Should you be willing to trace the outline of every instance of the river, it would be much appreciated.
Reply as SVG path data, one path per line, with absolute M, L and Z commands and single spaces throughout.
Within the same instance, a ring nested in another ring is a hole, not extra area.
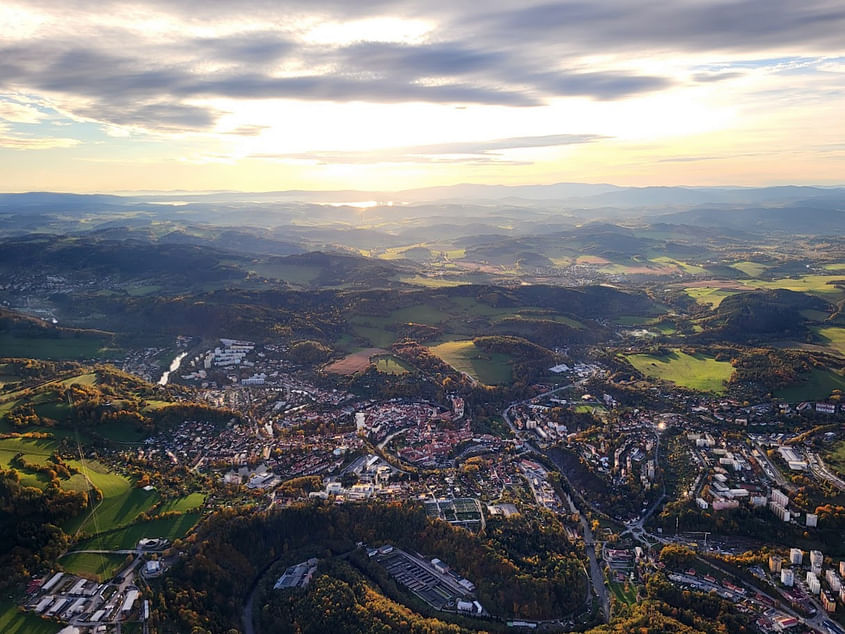
M 169 380 L 170 374 L 178 369 L 182 361 L 188 354 L 187 352 L 182 352 L 174 358 L 170 365 L 168 370 L 164 372 L 158 382 L 159 385 L 166 385 Z

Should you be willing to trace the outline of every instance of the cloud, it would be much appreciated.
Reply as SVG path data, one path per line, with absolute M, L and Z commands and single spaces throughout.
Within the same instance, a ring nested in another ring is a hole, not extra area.
M 684 73 L 637 70 L 637 58 L 680 57 L 683 53 L 742 54 L 758 58 L 845 50 L 845 6 L 838 0 L 629 0 L 538 2 L 507 0 L 478 4 L 433 0 L 423 4 L 409 0 L 290 0 L 282 6 L 270 0 L 244 0 L 235 4 L 221 0 L 96 0 L 80 0 L 71 7 L 58 0 L 42 0 L 19 6 L 38 11 L 39 21 L 33 31 L 0 47 L 0 90 L 46 95 L 67 114 L 113 126 L 135 127 L 161 133 L 213 131 L 223 113 L 208 103 L 218 100 L 289 99 L 339 102 L 477 104 L 517 107 L 541 106 L 559 98 L 578 97 L 609 101 L 671 89 Z M 432 26 L 404 43 L 366 29 L 338 42 L 309 40 L 308 34 L 325 23 L 347 26 L 366 21 L 401 25 L 403 20 Z M 702 73 L 700 67 L 686 71 L 695 82 L 716 82 L 740 76 L 729 68 Z
M 587 134 L 556 134 L 550 135 L 516 137 L 488 140 L 431 144 L 357 152 L 349 151 L 317 151 L 297 153 L 258 153 L 248 156 L 254 159 L 290 161 L 308 161 L 326 164 L 410 163 L 431 163 L 494 164 L 522 165 L 529 164 L 525 161 L 517 161 L 504 158 L 501 153 L 508 150 L 575 145 L 597 142 L 609 138 L 601 135 Z
M 0 119 L 14 123 L 37 123 L 48 116 L 40 110 L 30 105 L 11 100 L 7 100 L 0 96 Z
M 79 140 L 70 138 L 40 137 L 5 136 L 0 128 L 0 148 L 19 150 L 38 150 L 58 148 L 68 148 L 80 144 Z

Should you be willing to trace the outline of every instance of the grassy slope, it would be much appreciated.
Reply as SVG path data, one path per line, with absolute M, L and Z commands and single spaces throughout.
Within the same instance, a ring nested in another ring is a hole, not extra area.
M 0 631 L 4 634 L 54 634 L 63 628 L 61 625 L 44 620 L 31 613 L 25 613 L 19 612 L 14 602 L 4 598 L 0 602 Z
M 161 519 L 157 519 L 139 523 L 103 534 L 81 543 L 76 548 L 81 549 L 102 549 L 106 550 L 134 548 L 139 540 L 143 538 L 166 538 L 172 540 L 183 537 L 197 522 L 201 516 L 198 512 L 192 512 Z
M 109 471 L 107 467 L 95 461 L 86 460 L 82 461 L 70 461 L 72 465 L 81 471 L 103 494 L 103 499 L 93 512 L 70 520 L 64 528 L 71 533 L 80 530 L 93 534 L 109 530 L 130 523 L 141 513 L 149 509 L 158 499 L 158 494 L 133 487 L 128 479 L 119 474 Z
M 119 554 L 81 553 L 71 553 L 60 558 L 59 563 L 66 572 L 99 581 L 110 579 L 126 564 L 127 556 Z
M 431 352 L 440 357 L 459 371 L 467 373 L 483 383 L 490 385 L 494 385 L 506 383 L 511 379 L 510 359 L 507 355 L 495 353 L 488 353 L 478 349 L 472 341 L 451 341 L 430 348 Z
M 3 332 L 0 336 L 0 348 L 3 356 L 33 358 L 37 359 L 76 360 L 113 357 L 118 351 L 111 347 L 111 339 L 93 335 L 70 338 L 46 338 L 17 336 Z
M 830 370 L 814 369 L 806 380 L 792 385 L 779 391 L 775 394 L 789 402 L 823 399 L 830 395 L 834 389 L 845 390 L 845 377 Z
M 627 358 L 637 370 L 645 375 L 672 382 L 678 385 L 701 391 L 720 393 L 726 391 L 725 382 L 729 380 L 733 372 L 733 368 L 729 362 L 720 362 L 702 355 L 689 355 L 678 350 L 674 350 L 668 355 L 662 357 L 648 354 L 638 354 L 628 355 Z

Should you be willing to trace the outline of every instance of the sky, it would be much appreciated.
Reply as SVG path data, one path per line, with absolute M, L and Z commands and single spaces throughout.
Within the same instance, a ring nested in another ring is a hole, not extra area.
M 612 183 L 622 185 L 703 185 L 845 184 L 845 1 L 832 0 L 585 0 L 558 2 L 523 0 L 450 1 L 332 0 L 135 0 L 0 0 L 0 191 L 331 190 L 391 190 L 466 182 L 513 185 L 564 182 Z

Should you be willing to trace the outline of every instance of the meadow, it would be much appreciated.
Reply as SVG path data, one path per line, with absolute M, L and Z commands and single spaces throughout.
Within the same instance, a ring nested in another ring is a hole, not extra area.
M 750 287 L 769 289 L 785 289 L 817 295 L 830 300 L 845 293 L 841 288 L 837 288 L 834 284 L 837 283 L 841 284 L 845 283 L 845 275 L 806 275 L 794 278 L 783 278 L 771 281 L 749 280 L 742 282 Z
M 845 328 L 841 327 L 826 327 L 822 328 L 819 328 L 816 332 L 825 340 L 823 344 L 837 352 L 840 356 L 845 356 Z
M 127 563 L 127 555 L 117 554 L 91 553 L 77 553 L 66 554 L 57 561 L 65 572 L 81 576 L 101 582 L 114 577 L 117 572 Z
M 700 305 L 707 305 L 714 309 L 718 307 L 725 298 L 737 293 L 739 291 L 715 287 L 690 287 L 683 290 Z
M 0 338 L 0 349 L 5 357 L 20 357 L 40 359 L 69 360 L 97 359 L 114 356 L 117 351 L 113 346 L 110 337 L 106 337 L 94 335 L 83 335 L 76 337 L 50 338 L 17 336 L 9 333 L 1 333 Z
M 489 385 L 497 385 L 504 384 L 510 381 L 511 377 L 510 356 L 498 353 L 489 353 L 477 348 L 471 340 L 446 342 L 429 348 L 431 352 L 459 371 L 468 374 L 480 382 Z
M 130 523 L 141 513 L 151 508 L 160 499 L 155 491 L 147 491 L 134 487 L 127 478 L 111 471 L 104 464 L 91 460 L 69 461 L 69 464 L 81 471 L 89 481 L 103 493 L 103 499 L 91 512 L 69 520 L 64 528 L 68 533 L 81 532 L 95 534 L 113 529 Z
M 387 374 L 399 375 L 408 373 L 411 369 L 409 365 L 393 355 L 378 355 L 371 359 L 378 371 Z
M 135 548 L 139 540 L 143 538 L 165 538 L 172 541 L 181 538 L 196 525 L 202 515 L 198 512 L 190 512 L 164 518 L 148 520 L 118 529 L 103 533 L 77 545 L 77 549 L 111 550 Z
M 791 403 L 822 399 L 828 397 L 834 389 L 845 390 L 845 376 L 830 370 L 816 368 L 811 371 L 807 379 L 789 386 L 776 392 L 777 396 Z
M 3 598 L 0 602 L 0 631 L 4 634 L 55 634 L 63 627 L 59 624 L 42 619 L 32 613 L 21 612 L 13 601 Z
M 763 274 L 769 267 L 766 265 L 760 263 L 749 261 L 742 261 L 729 265 L 733 268 L 752 278 L 756 278 Z
M 845 440 L 841 440 L 836 444 L 830 452 L 826 453 L 824 457 L 826 464 L 836 471 L 841 475 L 845 475 Z
M 684 387 L 705 392 L 723 393 L 726 389 L 725 383 L 730 379 L 733 373 L 733 368 L 729 362 L 721 362 L 703 355 L 690 355 L 678 350 L 674 350 L 663 356 L 648 354 L 636 354 L 626 355 L 627 360 L 640 372 L 647 376 L 671 382 Z

